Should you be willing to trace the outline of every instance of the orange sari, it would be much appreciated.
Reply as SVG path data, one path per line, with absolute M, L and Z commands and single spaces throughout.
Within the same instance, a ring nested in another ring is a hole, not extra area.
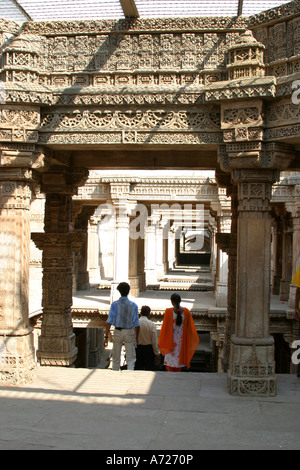
M 187 308 L 184 308 L 184 315 L 183 330 L 180 354 L 180 363 L 185 365 L 190 369 L 190 363 L 193 356 L 199 343 L 199 339 L 194 322 L 194 321 L 190 312 Z M 173 351 L 174 350 L 173 329 L 173 308 L 166 309 L 162 326 L 158 341 L 159 347 L 163 356 Z

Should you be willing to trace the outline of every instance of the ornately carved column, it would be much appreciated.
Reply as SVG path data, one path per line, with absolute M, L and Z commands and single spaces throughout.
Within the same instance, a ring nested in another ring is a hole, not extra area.
M 222 171 L 230 172 L 233 182 L 238 188 L 237 256 L 236 301 L 236 321 L 235 334 L 231 336 L 231 350 L 228 374 L 228 389 L 231 394 L 246 396 L 276 396 L 276 381 L 274 359 L 274 339 L 269 335 L 270 313 L 271 238 L 271 227 L 270 204 L 272 184 L 279 178 L 279 171 L 287 169 L 295 156 L 294 147 L 278 142 L 264 142 L 264 101 L 259 99 L 222 102 L 221 112 L 224 146 L 220 146 L 219 159 Z
M 39 167 L 39 155 L 32 152 L 26 152 L 2 149 L 0 155 L 0 253 L 1 257 L 0 270 L 0 384 L 7 385 L 25 384 L 33 380 L 36 368 L 34 352 L 32 329 L 29 325 L 29 263 L 30 241 L 30 206 L 32 194 L 32 184 L 38 182 L 38 173 L 32 168 Z
M 228 387 L 231 394 L 238 395 L 253 395 L 272 396 L 276 395 L 276 382 L 274 356 L 274 341 L 269 332 L 270 302 L 270 281 L 271 229 L 270 204 L 272 185 L 279 177 L 279 172 L 275 170 L 242 169 L 233 171 L 233 177 L 238 186 L 238 214 L 237 267 L 236 327 L 235 334 L 231 338 L 231 351 L 230 366 L 228 374 Z
M 46 193 L 45 214 L 45 232 L 32 234 L 32 238 L 39 249 L 43 250 L 43 299 L 42 303 L 43 311 L 41 334 L 37 353 L 37 357 L 41 365 L 54 366 L 73 366 L 77 356 L 77 349 L 75 345 L 75 336 L 73 332 L 71 311 L 72 300 L 73 253 L 79 251 L 84 240 L 82 234 L 73 231 L 73 211 L 72 196 L 80 185 L 86 180 L 88 173 L 86 169 L 66 169 L 62 167 L 54 167 L 43 176 L 42 191 Z

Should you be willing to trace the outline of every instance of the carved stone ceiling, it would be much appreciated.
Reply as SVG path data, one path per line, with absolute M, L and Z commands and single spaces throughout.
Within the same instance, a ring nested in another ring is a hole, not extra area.
M 46 0 L 42 1 L 38 0 L 0 0 L 0 17 L 19 22 L 30 21 L 28 20 L 39 21 L 78 20 L 111 19 L 115 19 L 124 18 L 124 14 L 119 0 Z M 136 6 L 141 18 L 150 17 L 180 17 L 203 16 L 237 16 L 239 0 L 167 0 L 135 0 Z M 289 0 L 243 0 L 243 7 L 242 14 L 245 16 L 250 16 L 289 2 Z

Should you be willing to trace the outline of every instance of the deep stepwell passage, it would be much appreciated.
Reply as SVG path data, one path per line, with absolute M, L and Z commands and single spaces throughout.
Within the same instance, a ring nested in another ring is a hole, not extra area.
M 39 367 L 35 382 L 25 387 L 0 387 L 0 449 L 101 449 L 107 452 L 121 450 L 135 450 L 136 457 L 139 450 L 171 450 L 176 453 L 182 450 L 221 449 L 299 449 L 300 427 L 300 380 L 291 375 L 279 375 L 278 380 L 278 396 L 274 398 L 245 398 L 229 396 L 226 390 L 226 374 L 143 372 L 132 371 L 115 372 L 108 370 L 72 369 Z

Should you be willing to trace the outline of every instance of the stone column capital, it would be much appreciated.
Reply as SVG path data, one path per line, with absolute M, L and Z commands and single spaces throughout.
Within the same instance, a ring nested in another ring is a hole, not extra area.
M 38 248 L 42 250 L 47 253 L 51 252 L 51 253 L 55 252 L 62 253 L 62 250 L 68 250 L 72 252 L 76 252 L 80 251 L 82 245 L 85 239 L 84 234 L 80 232 L 60 233 L 43 233 L 38 232 L 36 233 L 32 233 L 32 239 Z
M 279 180 L 280 175 L 280 171 L 275 169 L 267 169 L 245 168 L 241 168 L 237 169 L 233 169 L 231 174 L 232 180 L 235 184 L 247 182 L 245 183 L 268 183 L 273 184 Z
M 111 197 L 114 204 L 116 202 L 114 201 L 123 200 L 127 200 L 130 190 L 130 183 L 128 182 L 124 182 L 120 181 L 122 182 L 112 182 L 110 183 L 110 187 Z
M 3 168 L 24 168 L 31 169 L 39 171 L 46 171 L 50 166 L 51 155 L 49 150 L 43 148 L 43 147 L 32 145 L 27 144 L 23 145 L 13 144 L 0 144 L 0 166 Z
M 50 194 L 60 194 L 73 195 L 77 194 L 78 187 L 84 185 L 88 178 L 88 170 L 85 168 L 71 168 L 57 165 L 49 168 L 49 170 L 41 175 L 41 191 Z
M 267 170 L 239 169 L 232 172 L 232 179 L 237 184 L 238 190 L 238 199 L 239 203 L 238 210 L 240 212 L 247 212 L 249 216 L 256 218 L 258 217 L 258 213 L 264 213 L 268 217 L 271 210 L 270 202 L 272 195 L 272 184 L 279 179 L 279 171 L 275 170 Z
M 222 232 L 218 232 L 220 233 L 216 233 L 216 242 L 218 246 L 221 250 L 225 252 L 229 255 L 233 255 L 236 256 L 237 248 L 237 235 L 234 233 Z

